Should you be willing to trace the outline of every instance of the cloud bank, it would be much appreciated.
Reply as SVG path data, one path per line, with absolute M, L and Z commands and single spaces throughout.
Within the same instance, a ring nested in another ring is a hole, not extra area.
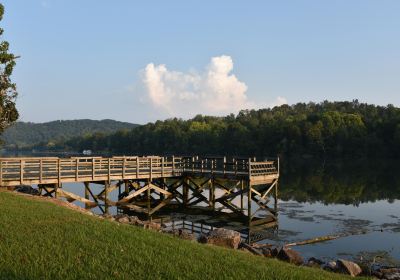
M 233 69 L 233 62 L 230 56 L 223 55 L 218 57 L 213 57 L 203 73 L 191 72 L 186 73 L 169 70 L 164 64 L 156 65 L 149 63 L 142 71 L 141 79 L 146 93 L 146 99 L 157 109 L 170 116 L 175 116 L 187 118 L 195 116 L 196 114 L 225 115 L 231 113 L 235 113 L 243 109 L 250 109 L 263 107 L 280 105 L 286 103 L 285 98 L 279 97 L 271 104 L 257 104 L 249 100 L 246 94 L 247 90 L 246 84 L 242 82 L 232 73 Z

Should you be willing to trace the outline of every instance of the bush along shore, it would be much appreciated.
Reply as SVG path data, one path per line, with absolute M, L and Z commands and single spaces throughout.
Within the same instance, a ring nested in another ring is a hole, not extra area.
M 0 192 L 0 204 L 1 208 L 0 223 L 0 250 L 3 254 L 0 264 L 0 276 L 9 279 L 41 278 L 41 279 L 62 277 L 68 279 L 79 277 L 90 278 L 99 277 L 101 271 L 112 269 L 112 278 L 124 279 L 134 275 L 138 278 L 154 279 L 161 278 L 180 278 L 201 279 L 208 277 L 219 279 L 233 278 L 242 279 L 322 279 L 342 279 L 347 274 L 353 276 L 373 276 L 383 279 L 398 279 L 400 272 L 397 268 L 382 268 L 372 272 L 353 262 L 342 260 L 326 263 L 313 258 L 305 262 L 299 253 L 288 247 L 278 248 L 257 245 L 251 246 L 241 241 L 240 233 L 228 229 L 216 228 L 205 234 L 198 236 L 184 230 L 168 230 L 161 224 L 149 221 L 143 221 L 136 217 L 123 214 L 113 215 L 96 215 L 89 211 L 70 203 L 55 199 L 24 194 L 28 199 L 10 193 Z M 125 266 L 119 271 L 114 268 L 120 266 L 121 259 L 135 260 L 135 274 Z M 43 258 L 47 260 L 56 256 L 43 271 L 39 260 Z M 96 251 L 96 261 L 85 259 L 91 250 Z M 35 235 L 46 239 L 43 245 L 38 240 L 30 244 Z M 52 204 L 60 205 L 85 214 L 74 213 L 67 209 Z M 108 263 L 107 268 L 97 266 L 103 261 Z M 69 272 L 74 262 L 78 262 L 78 267 Z M 112 252 L 112 256 L 101 254 L 103 250 Z M 150 274 L 146 274 L 151 265 L 155 269 Z M 75 250 L 79 251 L 78 256 L 72 257 Z M 24 262 L 22 268 L 14 263 Z M 180 265 L 171 267 L 171 261 Z M 291 263 L 286 264 L 273 258 Z M 162 262 L 169 262 L 166 268 Z M 331 273 L 323 270 L 343 273 Z M 90 247 L 85 242 L 93 243 Z M 209 246 L 195 243 L 211 244 Z M 101 239 L 97 244 L 96 237 Z M 186 240 L 178 241 L 178 237 Z M 81 264 L 87 265 L 80 269 Z M 51 266 L 57 266 L 53 271 Z M 193 274 L 197 270 L 199 274 Z M 47 201 L 52 203 L 42 203 Z

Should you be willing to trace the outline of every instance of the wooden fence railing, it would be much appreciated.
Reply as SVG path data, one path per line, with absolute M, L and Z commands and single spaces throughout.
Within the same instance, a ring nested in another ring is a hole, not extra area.
M 132 179 L 169 177 L 180 176 L 185 173 L 208 174 L 242 176 L 256 176 L 278 174 L 279 170 L 279 165 L 276 161 L 256 162 L 251 159 L 232 159 L 228 161 L 224 158 L 171 157 L 147 156 L 145 157 L 114 157 L 110 158 L 94 157 L 80 157 L 68 158 L 46 157 L 16 158 L 0 158 L 0 186 L 8 186 L 22 184 L 47 184 L 54 183 Z

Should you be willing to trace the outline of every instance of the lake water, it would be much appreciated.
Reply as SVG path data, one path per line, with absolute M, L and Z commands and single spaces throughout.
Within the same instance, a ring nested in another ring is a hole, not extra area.
M 400 258 L 400 163 L 396 161 L 353 161 L 326 163 L 321 162 L 292 164 L 283 168 L 280 187 L 279 220 L 279 228 L 278 233 L 265 242 L 275 241 L 281 244 L 289 243 L 327 235 L 341 235 L 346 236 L 335 240 L 294 247 L 306 257 L 314 257 L 330 259 L 340 257 L 370 259 L 377 256 L 384 256 L 384 262 L 395 262 L 398 266 Z
M 287 164 L 283 162 L 279 187 L 278 222 L 278 227 L 267 229 L 260 232 L 264 239 L 257 242 L 264 243 L 282 245 L 328 235 L 339 235 L 344 237 L 333 240 L 313 244 L 293 247 L 306 258 L 313 257 L 328 260 L 339 258 L 356 259 L 374 259 L 386 264 L 400 265 L 400 163 L 395 161 L 360 161 L 350 160 L 341 162 L 311 162 L 305 161 Z M 199 217 L 192 214 L 181 213 L 173 216 L 173 219 L 191 221 L 207 225 L 211 220 L 205 216 Z M 83 196 L 83 184 L 64 184 L 65 189 Z M 118 191 L 114 191 L 109 197 L 116 201 Z M 234 223 L 229 228 L 235 228 Z M 100 213 L 98 207 L 95 212 Z M 115 213 L 117 209 L 110 209 Z M 95 192 L 100 192 L 100 187 Z

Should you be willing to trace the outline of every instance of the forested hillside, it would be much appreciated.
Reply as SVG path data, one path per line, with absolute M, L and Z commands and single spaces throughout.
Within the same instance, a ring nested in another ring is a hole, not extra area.
M 157 122 L 137 127 L 129 131 L 120 131 L 110 135 L 96 134 L 78 137 L 60 143 L 55 147 L 66 149 L 76 150 L 91 149 L 95 151 L 109 151 L 114 153 L 137 154 L 177 154 L 238 155 L 248 156 L 252 155 L 265 156 L 271 155 L 302 156 L 306 155 L 337 157 L 400 157 L 400 109 L 391 105 L 385 106 L 378 106 L 359 103 L 356 99 L 352 102 L 299 103 L 291 106 L 284 105 L 271 109 L 251 110 L 242 111 L 237 115 L 231 115 L 224 117 L 197 116 L 191 120 L 171 119 Z
M 19 122 L 16 123 L 5 131 L 1 137 L 4 143 L 3 146 L 8 149 L 21 149 L 30 147 L 34 145 L 53 147 L 55 142 L 61 142 L 74 137 L 78 137 L 88 135 L 95 133 L 109 134 L 124 129 L 132 129 L 138 125 L 110 120 L 103 120 L 99 121 L 95 120 L 81 119 L 83 120 L 62 120 L 43 123 Z

